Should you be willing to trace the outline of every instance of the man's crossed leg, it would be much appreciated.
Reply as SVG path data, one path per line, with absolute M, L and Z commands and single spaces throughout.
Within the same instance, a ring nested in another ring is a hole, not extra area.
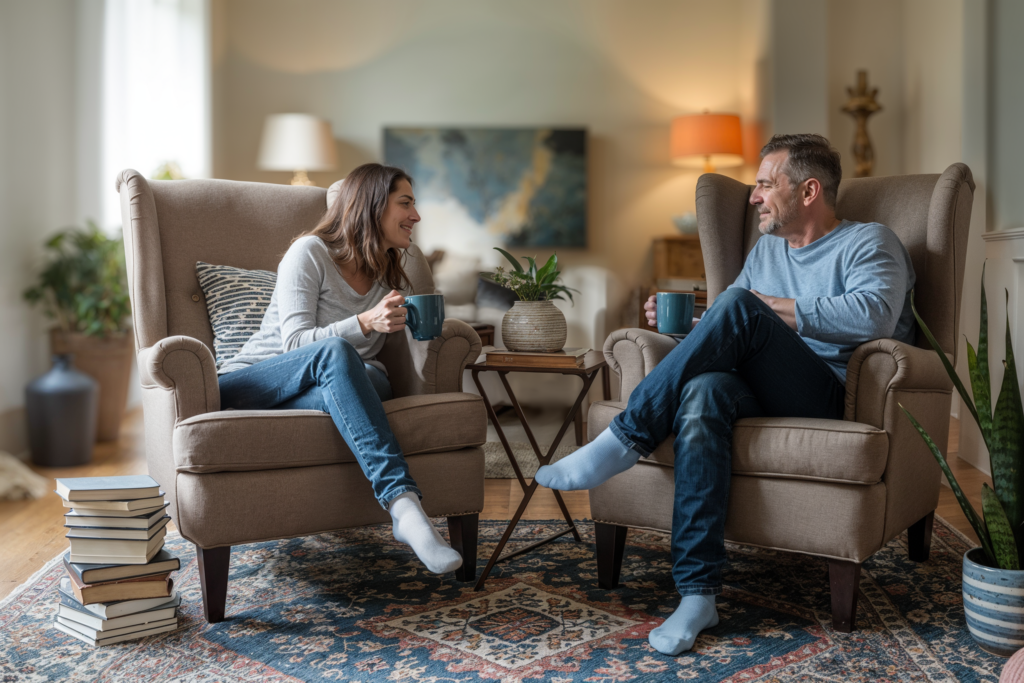
M 691 333 L 635 388 L 625 409 L 594 441 L 553 465 L 540 468 L 535 477 L 540 485 L 559 490 L 591 489 L 632 466 L 674 433 L 675 479 L 672 538 L 673 579 L 683 599 L 675 613 L 650 635 L 650 644 L 664 654 L 674 655 L 691 648 L 698 633 L 719 623 L 713 597 L 721 592 L 722 570 L 725 562 L 724 531 L 731 472 L 732 426 L 737 419 L 757 416 L 841 419 L 846 387 L 834 371 L 753 292 L 735 287 L 722 293 Z

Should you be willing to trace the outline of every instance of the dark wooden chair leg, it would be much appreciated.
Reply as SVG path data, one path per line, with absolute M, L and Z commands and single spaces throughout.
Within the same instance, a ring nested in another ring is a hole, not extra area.
M 456 579 L 461 582 L 470 582 L 475 580 L 477 567 L 478 525 L 479 514 L 447 517 L 451 546 L 463 557 L 463 563 L 456 571 Z
M 598 585 L 604 589 L 612 589 L 618 586 L 628 527 L 604 523 L 595 522 L 596 555 L 598 568 Z
M 854 630 L 861 567 L 861 563 L 829 559 L 829 576 L 830 580 L 833 627 L 838 632 L 849 633 Z
M 917 562 L 923 562 L 927 561 L 929 557 L 934 518 L 934 510 L 927 515 L 912 525 L 908 529 L 908 555 L 911 560 Z
M 230 546 L 205 549 L 196 546 L 196 550 L 203 603 L 204 614 L 208 623 L 216 623 L 224 621 L 230 561 Z

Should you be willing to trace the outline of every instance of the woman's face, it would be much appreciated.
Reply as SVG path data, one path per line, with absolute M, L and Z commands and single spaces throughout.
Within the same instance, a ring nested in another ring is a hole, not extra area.
M 411 185 L 406 179 L 400 179 L 396 188 L 389 196 L 382 220 L 384 248 L 406 249 L 410 246 L 413 226 L 420 221 L 420 217 L 415 208 L 415 200 Z

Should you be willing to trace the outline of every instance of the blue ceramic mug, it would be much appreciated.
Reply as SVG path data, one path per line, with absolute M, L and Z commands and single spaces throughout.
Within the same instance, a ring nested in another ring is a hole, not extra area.
M 692 293 L 658 292 L 656 296 L 657 307 L 656 312 L 657 328 L 660 333 L 677 335 L 686 334 L 691 330 L 696 296 Z
M 416 340 L 425 341 L 433 339 L 441 334 L 445 315 L 443 295 L 438 294 L 405 296 L 405 307 L 407 311 L 406 323 Z

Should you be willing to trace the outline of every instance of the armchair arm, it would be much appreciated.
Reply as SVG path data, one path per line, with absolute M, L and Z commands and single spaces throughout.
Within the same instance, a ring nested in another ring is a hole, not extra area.
M 883 429 L 886 415 L 895 405 L 889 405 L 889 395 L 898 392 L 951 393 L 952 384 L 941 361 L 933 350 L 920 348 L 891 339 L 878 339 L 863 344 L 856 349 L 847 366 L 847 375 L 844 419 L 871 425 Z
M 610 334 L 604 345 L 604 355 L 609 365 L 620 377 L 620 387 L 618 401 L 626 402 L 634 389 L 653 369 L 661 361 L 675 348 L 677 342 L 673 338 L 648 330 L 636 328 L 616 330 Z
M 219 383 L 213 354 L 205 344 L 194 338 L 183 336 L 175 336 L 162 339 L 151 347 L 139 350 L 137 359 L 141 383 L 144 388 L 158 388 L 172 391 L 175 410 L 175 422 L 201 414 L 220 410 Z
M 454 319 L 444 319 L 442 334 L 430 341 L 418 341 L 413 339 L 410 330 L 389 334 L 377 358 L 388 370 L 389 378 L 395 398 L 412 395 L 454 392 L 461 392 L 463 371 L 468 364 L 476 361 L 480 354 L 482 346 L 477 332 L 465 322 Z

